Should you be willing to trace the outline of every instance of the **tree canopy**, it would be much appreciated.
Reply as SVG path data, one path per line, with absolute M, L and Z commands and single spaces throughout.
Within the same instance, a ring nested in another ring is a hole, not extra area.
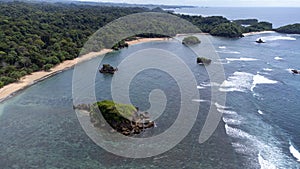
M 15 2 L 0 2 L 0 77 L 0 87 L 16 81 L 22 76 L 29 74 L 35 71 L 44 70 L 48 70 L 52 67 L 64 61 L 76 58 L 84 44 L 88 39 L 89 36 L 101 27 L 114 20 L 123 16 L 135 13 L 144 12 L 149 9 L 143 8 L 137 8 L 92 6 L 86 5 L 62 4 Z
M 232 38 L 236 37 L 240 37 L 244 36 L 242 34 L 243 32 L 241 27 L 235 23 L 225 23 L 221 24 L 217 26 L 213 29 L 210 32 L 211 35 L 218 36 L 228 37 Z
M 300 34 L 300 25 L 298 22 L 297 24 L 293 24 L 284 26 L 277 29 L 275 30 L 280 33 L 296 34 Z
M 185 37 L 182 42 L 182 44 L 187 45 L 194 45 L 202 43 L 201 42 L 197 37 L 193 36 L 187 36 L 189 37 Z

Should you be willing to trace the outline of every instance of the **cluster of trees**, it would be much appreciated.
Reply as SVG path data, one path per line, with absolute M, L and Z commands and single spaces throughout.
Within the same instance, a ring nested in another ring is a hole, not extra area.
M 125 40 L 122 40 L 116 44 L 112 47 L 113 50 L 117 50 L 128 47 L 129 46 L 128 43 L 127 44 Z
M 259 22 L 257 23 L 243 28 L 243 32 L 246 33 L 251 32 L 266 31 L 273 30 L 273 28 L 272 23 L 266 22 Z
M 210 31 L 214 29 L 217 26 L 224 23 L 230 23 L 230 21 L 224 17 L 220 16 L 213 16 L 207 17 L 197 16 L 193 16 L 181 14 L 177 14 L 177 16 L 182 18 L 185 19 L 193 24 L 199 28 L 202 32 L 206 33 L 210 33 Z
M 241 37 L 242 37 L 242 34 L 254 31 L 259 31 L 272 30 L 272 24 L 268 22 L 260 22 L 259 23 L 257 19 L 244 19 L 231 21 L 221 16 L 214 16 L 206 17 L 198 16 L 182 15 L 178 14 L 176 15 L 187 20 L 197 26 L 202 32 L 212 34 L 210 35 L 228 37 L 232 38 Z
M 273 30 L 273 26 L 272 23 L 266 22 L 265 21 L 261 22 L 260 22 L 256 19 L 240 19 L 238 20 L 237 20 L 232 21 L 242 27 L 242 29 L 243 33 L 254 32 L 260 31 Z
M 231 23 L 223 23 L 217 26 L 213 29 L 210 32 L 211 35 L 218 36 L 234 38 L 235 37 L 242 37 L 243 32 L 243 28 L 235 23 L 229 22 Z
M 202 43 L 201 42 L 197 37 L 193 36 L 187 36 L 189 37 L 185 37 L 182 42 L 182 44 L 187 45 L 194 45 Z
M 78 56 L 80 50 L 89 36 L 101 27 L 114 20 L 123 16 L 135 13 L 143 12 L 148 9 L 142 8 L 103 7 L 99 6 L 91 6 L 68 4 L 29 3 L 21 2 L 0 2 L 0 87 L 19 80 L 24 75 L 29 74 L 35 71 L 43 70 L 47 70 L 65 60 L 71 60 Z
M 292 24 L 281 27 L 275 30 L 280 33 L 296 34 L 300 34 L 300 25 L 299 23 L 297 24 Z
M 233 22 L 237 23 L 235 24 L 244 25 L 253 25 L 258 23 L 258 20 L 256 19 L 236 19 L 238 20 L 233 20 Z

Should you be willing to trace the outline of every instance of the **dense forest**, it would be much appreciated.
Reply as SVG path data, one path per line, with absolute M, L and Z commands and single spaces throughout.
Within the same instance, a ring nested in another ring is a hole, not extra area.
M 0 2 L 0 88 L 10 83 L 17 81 L 23 76 L 39 70 L 47 70 L 65 60 L 71 60 L 78 56 L 80 50 L 88 39 L 94 32 L 108 23 L 118 18 L 131 14 L 145 12 L 161 12 L 159 8 L 152 9 L 137 7 L 117 7 L 99 6 L 53 3 L 6 2 Z M 248 27 L 243 27 L 242 25 L 232 22 L 225 18 L 220 16 L 208 17 L 173 14 L 175 16 L 185 19 L 195 25 L 204 32 L 219 36 L 232 37 L 241 37 L 243 32 L 256 31 L 268 29 L 272 29 L 272 24 L 263 22 L 258 22 Z M 161 37 L 162 35 L 147 33 L 145 34 L 137 34 L 142 37 Z M 112 47 L 117 50 L 120 47 L 127 47 L 123 40 Z M 174 28 L 168 28 L 176 34 L 177 26 L 174 22 Z
M 297 24 L 292 24 L 281 27 L 275 30 L 280 33 L 296 34 L 300 34 L 300 25 L 299 23 Z
M 78 56 L 80 50 L 88 37 L 98 29 L 108 23 L 120 17 L 134 13 L 143 12 L 149 9 L 144 8 L 131 8 L 109 7 L 57 4 L 14 2 L 10 3 L 0 2 L 0 77 L 0 87 L 7 84 L 17 81 L 20 77 L 38 70 L 46 70 L 63 61 L 72 59 Z

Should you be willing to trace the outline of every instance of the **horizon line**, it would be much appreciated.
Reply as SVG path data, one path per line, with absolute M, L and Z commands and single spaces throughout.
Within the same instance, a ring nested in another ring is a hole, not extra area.
M 218 6 L 220 5 L 212 6 L 213 5 L 205 6 L 200 5 L 186 4 L 162 4 L 144 3 L 138 3 L 122 2 L 113 2 L 98 0 L 65 0 L 68 1 L 86 2 L 97 3 L 104 3 L 121 4 L 138 5 L 147 5 L 160 6 L 158 5 L 165 6 L 179 6 L 177 7 L 183 6 L 187 6 L 194 7 L 203 8 L 226 7 L 230 7 L 235 8 L 233 7 L 242 8 L 276 8 L 300 8 L 300 5 L 298 6 L 293 5 L 287 6 L 273 5 L 275 6 L 254 6 L 250 5 L 248 6 L 244 5 L 238 6 Z

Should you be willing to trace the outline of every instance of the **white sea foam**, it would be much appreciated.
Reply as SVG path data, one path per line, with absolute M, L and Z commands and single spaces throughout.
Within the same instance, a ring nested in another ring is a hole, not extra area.
M 245 145 L 238 142 L 233 142 L 232 145 L 232 147 L 234 147 L 236 152 L 247 155 L 252 154 L 256 153 L 255 152 L 255 149 L 254 149 L 251 147 Z
M 258 113 L 262 115 L 265 114 L 260 110 L 258 110 Z
M 261 75 L 270 75 L 270 73 L 266 72 L 260 72 Z
M 277 169 L 277 167 L 273 164 L 262 157 L 260 153 L 258 155 L 258 160 L 261 167 L 261 169 Z
M 216 87 L 220 86 L 220 84 L 215 82 L 205 82 L 200 85 L 200 86 L 205 87 L 209 87 L 218 86 Z
M 263 135 L 259 134 L 258 136 L 253 135 L 239 128 L 234 124 L 236 124 L 236 120 L 232 121 L 233 120 L 223 118 L 223 121 L 226 121 L 225 128 L 227 135 L 235 139 L 238 142 L 233 142 L 232 145 L 236 152 L 246 154 L 248 155 L 255 154 L 257 155 L 259 164 L 262 169 L 290 168 L 290 166 L 295 166 L 296 162 L 283 152 L 281 148 L 277 146 L 281 143 L 274 137 L 268 131 L 264 132 L 267 128 L 262 128 Z M 299 151 L 293 146 L 290 146 L 290 149 L 293 155 L 297 157 L 300 157 Z M 235 127 L 234 127 L 230 125 L 235 125 Z M 266 140 L 264 139 L 269 138 Z
M 218 110 L 217 108 L 218 112 L 223 113 L 221 114 L 233 115 L 237 115 L 237 112 L 228 110 L 226 110 L 218 108 Z M 220 105 L 219 106 L 220 108 Z
M 247 151 L 247 147 L 244 145 L 240 143 L 232 143 L 232 147 L 234 147 L 236 152 L 244 154 L 248 154 L 250 152 Z
M 201 86 L 197 86 L 197 89 L 205 89 L 205 87 Z
M 230 62 L 229 61 L 223 62 L 217 61 L 219 62 L 213 62 L 213 64 L 222 65 L 229 64 Z
M 222 51 L 216 51 L 217 53 L 230 54 L 240 54 L 240 52 L 236 51 L 224 50 Z
M 251 58 L 247 58 L 242 57 L 238 58 L 226 58 L 226 60 L 231 61 L 256 61 L 259 59 Z
M 216 64 L 220 64 L 218 65 L 223 64 L 221 65 L 225 64 L 229 64 L 230 62 L 225 59 L 218 59 L 214 62 L 212 63 Z
M 242 118 L 239 116 L 237 116 L 233 118 L 225 117 L 221 118 L 223 119 L 223 122 L 227 123 L 225 124 L 236 125 L 240 125 L 242 122 Z
M 226 46 L 219 46 L 219 49 L 226 49 Z
M 234 72 L 232 76 L 231 76 L 226 80 L 222 83 L 219 90 L 223 92 L 233 92 L 231 91 L 245 92 L 246 90 L 251 88 L 251 83 L 253 76 L 252 74 L 244 72 Z
M 276 60 L 282 60 L 284 59 L 278 56 L 273 58 Z
M 253 77 L 253 81 L 251 89 L 252 92 L 253 90 L 256 86 L 258 84 L 275 84 L 278 82 L 274 80 L 271 80 L 265 77 L 258 74 Z
M 216 102 L 215 105 L 218 109 L 228 109 L 229 107 L 224 106 L 219 104 L 219 103 Z
M 194 99 L 191 101 L 196 102 L 209 102 L 211 101 L 198 99 Z
M 248 155 L 259 152 L 257 156 L 258 156 L 258 160 L 261 167 L 261 169 L 268 169 L 285 168 L 289 168 L 289 166 L 294 166 L 295 162 L 291 159 L 283 152 L 281 148 L 277 147 L 277 145 L 278 141 L 274 138 L 265 143 L 265 142 L 259 139 L 260 136 L 257 137 L 246 132 L 238 128 L 225 124 L 225 128 L 227 135 L 238 140 L 239 140 L 237 143 L 232 144 L 235 149 L 235 151 L 242 153 L 244 153 Z M 243 139 L 245 141 L 239 141 Z M 270 136 L 265 136 L 268 137 L 272 137 Z
M 258 84 L 274 84 L 278 82 L 274 80 L 271 80 L 259 74 L 254 75 L 249 73 L 243 72 L 234 72 L 232 76 L 228 77 L 221 85 L 219 90 L 223 92 L 231 92 L 235 91 L 240 92 L 247 92 L 245 91 L 250 90 L 253 92 L 253 90 L 256 86 Z
M 290 146 L 289 149 L 291 154 L 296 158 L 299 163 L 300 161 L 300 153 L 299 152 L 294 146 L 291 142 L 289 142 Z
M 267 132 L 262 135 L 266 135 L 262 138 L 261 139 L 261 134 L 256 137 L 256 136 L 248 133 L 236 127 L 231 127 L 230 124 L 225 124 L 225 127 L 227 135 L 233 138 L 235 138 L 239 141 L 237 143 L 233 144 L 233 146 L 237 152 L 245 153 L 248 155 L 259 152 L 258 155 L 257 153 L 259 163 L 262 169 L 288 168 L 290 168 L 290 166 L 295 166 L 296 162 L 284 153 L 280 147 L 278 147 L 279 141 L 274 137 Z M 299 152 L 294 146 L 290 146 L 290 149 L 293 155 L 297 157 L 298 161 L 300 156 Z M 268 138 L 267 140 L 263 139 Z M 247 148 L 249 149 L 245 149 L 245 147 Z
M 273 71 L 274 70 L 269 68 L 265 68 L 262 70 L 269 72 Z
M 261 37 L 257 39 L 261 39 L 265 42 L 269 41 L 284 40 L 292 40 L 292 41 L 296 40 L 296 38 L 287 36 L 264 36 L 266 37 Z
M 292 37 L 299 37 L 300 35 L 300 34 L 288 34 L 285 36 Z
M 253 136 L 246 132 L 242 130 L 237 128 L 231 127 L 227 124 L 225 124 L 225 129 L 227 134 L 232 137 L 242 139 L 247 139 L 251 140 L 254 139 L 254 136 Z

